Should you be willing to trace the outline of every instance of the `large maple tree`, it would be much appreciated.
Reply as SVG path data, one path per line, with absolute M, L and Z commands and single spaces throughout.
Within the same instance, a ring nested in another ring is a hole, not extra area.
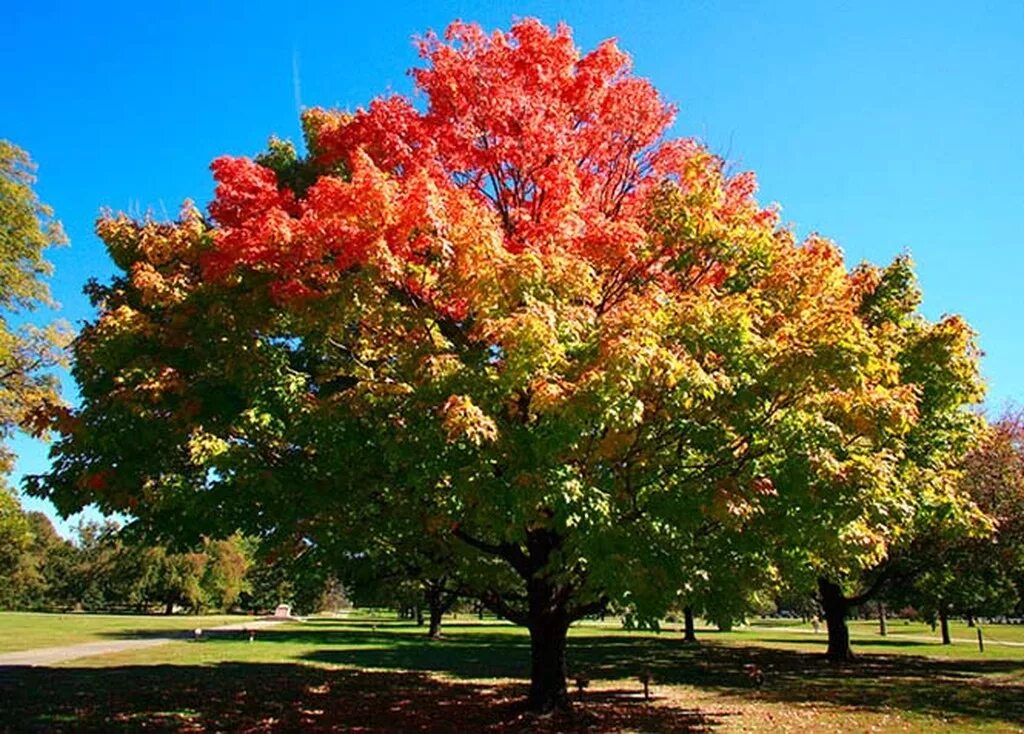
M 161 224 L 107 216 L 97 227 L 123 276 L 90 289 L 101 315 L 77 339 L 75 370 L 83 401 L 76 411 L 53 410 L 50 424 L 60 432 L 51 472 L 33 485 L 67 512 L 93 501 L 170 535 L 244 531 L 276 546 L 319 547 L 340 554 L 442 546 L 464 589 L 531 633 L 531 706 L 544 710 L 567 702 L 565 640 L 571 622 L 611 605 L 652 620 L 677 601 L 699 558 L 714 557 L 705 539 L 739 532 L 794 493 L 824 511 L 799 515 L 817 523 L 829 507 L 846 555 L 875 554 L 885 542 L 884 507 L 897 488 L 893 464 L 917 415 L 918 392 L 900 378 L 896 356 L 874 336 L 861 306 L 880 282 L 865 271 L 847 272 L 838 247 L 817 235 L 799 243 L 774 209 L 757 203 L 752 173 L 729 174 L 723 161 L 694 140 L 665 138 L 675 112 L 610 40 L 581 55 L 568 29 L 526 20 L 493 35 L 462 22 L 419 41 L 425 66 L 412 72 L 425 104 L 394 96 L 352 113 L 312 109 L 303 116 L 307 155 L 275 140 L 261 157 L 214 160 L 217 191 L 206 219 L 190 204 L 177 222 Z M 796 465 L 816 477 L 813 491 L 790 476 Z

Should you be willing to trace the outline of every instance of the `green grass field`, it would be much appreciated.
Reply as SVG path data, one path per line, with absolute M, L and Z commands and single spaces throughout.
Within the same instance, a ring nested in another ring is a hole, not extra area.
M 165 634 L 169 632 L 182 632 L 199 627 L 207 628 L 234 622 L 242 622 L 250 617 L 221 615 L 213 616 L 163 616 L 68 614 L 19 613 L 0 612 L 0 653 L 105 640 L 126 639 Z
M 976 645 L 977 626 L 982 628 L 984 642 L 1004 642 L 1024 644 L 1024 625 L 978 623 L 976 627 L 970 627 L 960 620 L 950 620 L 951 637 L 955 640 L 962 640 Z M 931 626 L 922 622 L 912 622 L 900 619 L 889 619 L 887 623 L 887 635 L 891 637 L 907 636 L 931 638 L 936 641 L 941 641 L 939 630 L 932 630 Z M 799 630 L 808 633 L 813 632 L 812 626 L 798 621 L 773 620 L 752 620 L 750 626 L 754 628 L 765 628 Z M 879 638 L 879 621 L 851 620 L 849 623 L 852 633 L 866 639 Z
M 728 634 L 702 629 L 700 645 L 683 645 L 676 624 L 658 634 L 625 631 L 616 623 L 586 623 L 572 629 L 569 654 L 571 671 L 586 673 L 592 682 L 571 715 L 536 720 L 521 712 L 529 649 L 526 633 L 503 622 L 447 619 L 444 641 L 427 642 L 421 628 L 383 616 L 354 615 L 349 618 L 316 618 L 260 631 L 252 644 L 240 635 L 221 635 L 201 643 L 182 641 L 148 649 L 74 660 L 52 669 L 0 669 L 0 697 L 11 731 L 281 731 L 286 730 L 390 732 L 395 731 L 505 732 L 534 731 L 642 732 L 716 731 L 1024 731 L 1024 647 L 990 645 L 983 654 L 967 643 L 947 647 L 906 637 L 931 634 L 931 629 L 908 626 L 908 633 L 880 638 L 873 624 L 852 624 L 857 663 L 835 667 L 822 659 L 826 637 L 791 625 L 755 624 Z M 0 616 L 0 636 L 13 627 L 44 623 L 30 614 Z M 637 677 L 646 670 L 652 674 L 654 700 L 645 703 Z M 133 618 L 135 634 L 158 630 L 158 618 Z M 751 662 L 767 674 L 763 686 L 755 686 L 743 670 Z M 956 627 L 954 637 L 966 637 L 966 627 Z M 1008 635 L 1018 635 L 1020 629 L 1000 628 Z

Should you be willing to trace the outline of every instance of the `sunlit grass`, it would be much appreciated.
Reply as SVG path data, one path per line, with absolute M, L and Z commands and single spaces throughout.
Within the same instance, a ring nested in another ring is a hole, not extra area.
M 187 615 L 156 616 L 140 615 L 105 615 L 72 613 L 60 614 L 0 612 L 0 653 L 75 644 L 103 640 L 128 639 L 189 630 L 199 627 L 207 628 L 235 622 L 243 622 L 252 617 L 221 615 L 191 616 Z

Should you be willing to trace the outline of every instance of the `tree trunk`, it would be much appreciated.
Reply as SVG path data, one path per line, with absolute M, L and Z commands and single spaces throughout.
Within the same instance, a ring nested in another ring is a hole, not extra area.
M 973 612 L 969 612 L 966 618 L 968 627 L 973 628 L 976 626 L 975 619 Z
M 432 601 L 429 612 L 429 625 L 428 638 L 437 640 L 441 638 L 441 634 L 443 611 L 443 607 L 438 600 L 436 604 Z
M 880 636 L 884 637 L 887 636 L 887 626 L 886 609 L 884 603 L 879 603 L 879 628 Z
M 416 624 L 421 627 L 425 622 L 423 611 L 420 606 L 415 606 L 415 612 Z
M 531 640 L 531 679 L 528 703 L 530 708 L 537 712 L 544 713 L 561 708 L 568 708 L 570 703 L 566 683 L 567 674 L 566 653 L 567 632 L 569 625 L 564 615 L 556 612 L 542 615 L 535 619 L 532 613 L 529 627 Z
M 172 615 L 174 611 L 174 602 L 175 601 L 171 600 L 166 602 L 164 613 L 166 615 Z
M 429 615 L 429 621 L 428 638 L 433 639 L 440 639 L 442 635 L 441 631 L 443 615 L 449 610 L 456 598 L 451 594 L 446 600 L 444 587 L 446 579 L 441 579 L 427 582 L 425 588 L 425 597 Z
M 944 605 L 940 607 L 939 616 L 941 630 L 942 642 L 943 645 L 951 645 L 951 639 L 950 635 L 947 611 Z
M 568 630 L 571 622 L 592 613 L 602 613 L 608 601 L 602 596 L 586 604 L 574 605 L 574 594 L 580 587 L 572 583 L 556 583 L 544 574 L 553 554 L 561 547 L 562 539 L 558 534 L 545 528 L 534 528 L 529 531 L 525 548 L 513 543 L 491 544 L 477 540 L 456 528 L 455 535 L 470 545 L 506 560 L 525 583 L 526 605 L 520 607 L 520 598 L 511 604 L 498 593 L 487 593 L 480 599 L 496 613 L 514 623 L 528 627 L 531 644 L 531 667 L 527 705 L 534 713 L 548 713 L 557 709 L 571 709 L 571 704 L 566 683 L 567 675 L 566 651 Z
M 684 607 L 684 642 L 693 643 L 697 642 L 695 631 L 694 617 L 692 607 L 688 605 Z
M 825 616 L 828 634 L 828 643 L 827 656 L 830 661 L 837 662 L 846 662 L 852 660 L 854 656 L 850 647 L 849 634 L 846 618 L 849 609 L 848 600 L 844 597 L 841 587 L 821 576 L 818 581 L 819 591 Z

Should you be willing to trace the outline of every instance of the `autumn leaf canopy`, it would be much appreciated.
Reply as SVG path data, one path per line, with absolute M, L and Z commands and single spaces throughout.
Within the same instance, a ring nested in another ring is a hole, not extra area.
M 257 158 L 222 157 L 211 164 L 217 187 L 207 218 L 189 204 L 178 222 L 161 224 L 111 215 L 98 228 L 123 276 L 91 290 L 101 313 L 76 344 L 76 377 L 82 387 L 82 408 L 54 417 L 62 432 L 53 472 L 35 486 L 67 509 L 91 501 L 175 528 L 220 525 L 280 541 L 366 545 L 419 535 L 446 538 L 481 556 L 475 574 L 500 587 L 502 548 L 532 554 L 531 538 L 549 538 L 535 562 L 581 599 L 610 598 L 659 607 L 677 591 L 696 537 L 752 527 L 761 517 L 834 539 L 802 558 L 824 564 L 877 558 L 894 536 L 893 519 L 915 502 L 900 470 L 927 391 L 901 364 L 915 307 L 888 319 L 880 292 L 887 270 L 846 268 L 839 247 L 816 234 L 799 243 L 774 206 L 759 204 L 752 172 L 730 173 L 724 161 L 695 140 L 666 137 L 675 113 L 612 40 L 583 55 L 568 30 L 526 20 L 491 34 L 464 22 L 417 41 L 424 65 L 413 72 L 418 97 L 384 97 L 354 112 L 313 109 L 303 115 L 306 155 L 278 140 Z M 949 359 L 960 359 L 953 383 L 974 385 L 971 334 L 965 323 L 949 321 Z M 949 411 L 977 398 L 974 387 L 957 392 Z

